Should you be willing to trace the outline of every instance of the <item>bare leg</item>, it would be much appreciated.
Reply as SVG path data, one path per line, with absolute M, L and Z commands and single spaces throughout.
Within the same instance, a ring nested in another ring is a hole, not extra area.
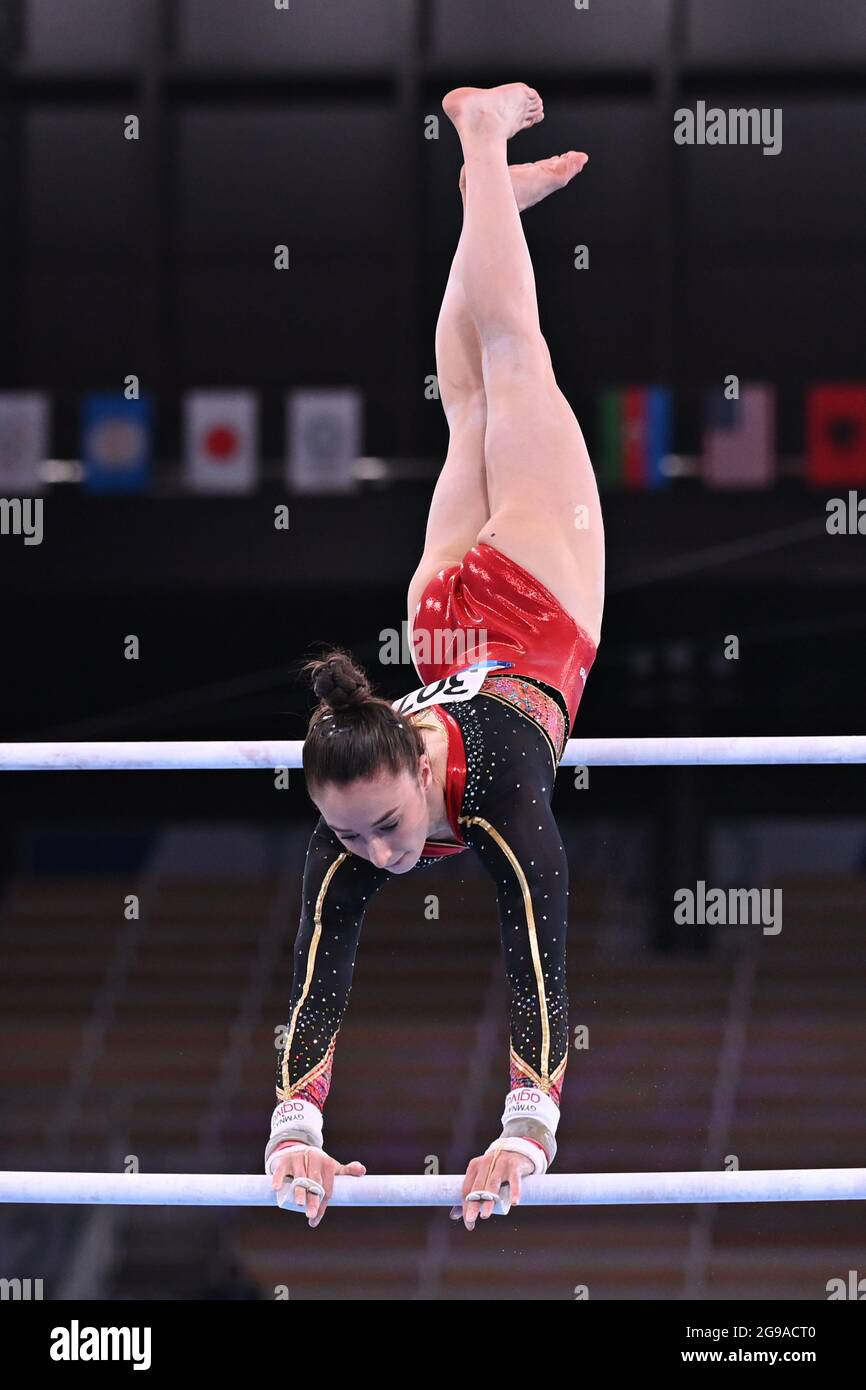
M 486 410 L 480 337 L 469 309 L 463 284 L 463 255 L 466 238 L 461 234 L 442 304 L 436 332 L 437 377 L 450 432 L 449 451 L 432 498 L 422 559 L 410 585 L 408 603 L 410 625 L 418 600 L 431 576 L 441 567 L 459 563 L 490 518 L 485 456 Z M 509 170 L 513 196 L 520 212 L 537 204 L 553 192 L 565 187 L 584 165 L 587 156 L 572 151 L 537 162 L 512 166 Z M 458 180 L 465 210 L 465 168 Z
M 437 375 L 440 397 L 449 427 L 449 444 L 446 459 L 436 484 L 429 511 L 423 556 L 409 586 L 407 603 L 410 632 L 416 606 L 428 582 L 438 569 L 459 563 L 475 542 L 479 531 L 491 517 L 487 493 L 485 455 L 486 405 L 482 372 L 480 340 L 466 302 L 461 268 L 463 240 L 462 235 L 452 266 L 437 325 L 436 338 Z
M 604 574 L 604 534 L 595 478 L 580 427 L 556 382 L 540 327 L 533 269 L 512 190 L 507 161 L 507 139 L 543 115 L 538 95 L 521 83 L 491 90 L 457 89 L 442 103 L 460 136 L 464 151 L 467 193 L 462 269 L 466 298 L 481 340 L 483 381 L 487 403 L 485 458 L 491 515 L 477 536 L 516 560 L 545 584 L 596 642 L 600 638 Z

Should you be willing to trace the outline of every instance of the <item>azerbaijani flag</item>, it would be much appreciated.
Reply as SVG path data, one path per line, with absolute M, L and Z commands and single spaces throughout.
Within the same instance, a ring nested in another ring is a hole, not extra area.
M 596 472 L 600 485 L 609 487 L 624 486 L 630 489 L 658 488 L 671 481 L 664 462 L 672 450 L 673 417 L 671 389 L 663 387 L 633 387 L 609 388 L 601 393 L 599 405 L 599 430 Z

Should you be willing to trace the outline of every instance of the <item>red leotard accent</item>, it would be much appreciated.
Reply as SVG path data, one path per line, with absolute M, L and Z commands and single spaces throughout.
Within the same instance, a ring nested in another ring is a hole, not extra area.
M 414 615 L 412 641 L 416 667 L 426 685 L 477 661 L 496 659 L 512 663 L 511 674 L 530 676 L 561 691 L 573 723 L 590 667 L 597 653 L 594 642 L 543 584 L 513 560 L 485 542 L 468 550 L 462 562 L 439 571 L 426 586 Z M 467 633 L 460 661 L 447 660 L 454 648 L 456 632 Z M 446 660 L 436 660 L 444 652 Z
M 425 857 L 440 858 L 460 853 L 469 848 L 465 843 L 459 829 L 458 820 L 463 800 L 466 780 L 466 758 L 462 734 L 459 726 L 443 706 L 431 705 L 430 708 L 445 726 L 448 738 L 445 793 L 447 817 L 453 833 L 459 843 L 452 845 L 426 841 L 422 853 Z

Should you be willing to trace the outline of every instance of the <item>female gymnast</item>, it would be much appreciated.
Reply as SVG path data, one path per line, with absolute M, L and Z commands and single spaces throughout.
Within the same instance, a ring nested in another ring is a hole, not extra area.
M 320 814 L 306 857 L 289 1023 L 277 1067 L 277 1099 L 264 1163 L 281 1200 L 303 1210 L 311 1226 L 319 1225 L 332 1194 L 334 1175 L 363 1175 L 362 1163 L 341 1164 L 323 1150 L 322 1109 L 328 1093 L 336 1038 L 344 1015 L 364 912 L 372 896 L 393 875 L 472 849 L 495 880 L 510 1001 L 510 1081 L 499 1137 L 467 1165 L 462 1204 L 450 1212 L 471 1230 L 501 1195 L 505 1208 L 519 1201 L 522 1176 L 545 1171 L 552 1160 L 569 1039 L 565 971 L 569 865 L 550 806 L 556 772 L 600 638 L 604 581 L 604 537 L 597 487 L 582 432 L 556 381 L 539 321 L 534 276 L 519 213 L 570 182 L 589 157 L 575 151 L 534 164 L 508 167 L 507 141 L 544 118 L 541 97 L 523 83 L 452 90 L 442 103 L 463 144 L 464 222 L 436 330 L 438 383 L 450 433 L 449 450 L 432 498 L 423 555 L 408 590 L 409 628 L 418 675 L 428 688 L 395 705 L 374 696 L 364 675 L 341 650 L 308 664 L 317 701 L 302 752 L 306 786 Z

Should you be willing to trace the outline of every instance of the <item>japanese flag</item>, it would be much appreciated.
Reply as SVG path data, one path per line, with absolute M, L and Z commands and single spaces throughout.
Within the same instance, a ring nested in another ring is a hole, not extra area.
M 194 491 L 218 493 L 240 493 L 252 491 L 258 480 L 259 401 L 252 391 L 202 391 L 188 392 L 184 401 L 185 474 L 187 485 Z

